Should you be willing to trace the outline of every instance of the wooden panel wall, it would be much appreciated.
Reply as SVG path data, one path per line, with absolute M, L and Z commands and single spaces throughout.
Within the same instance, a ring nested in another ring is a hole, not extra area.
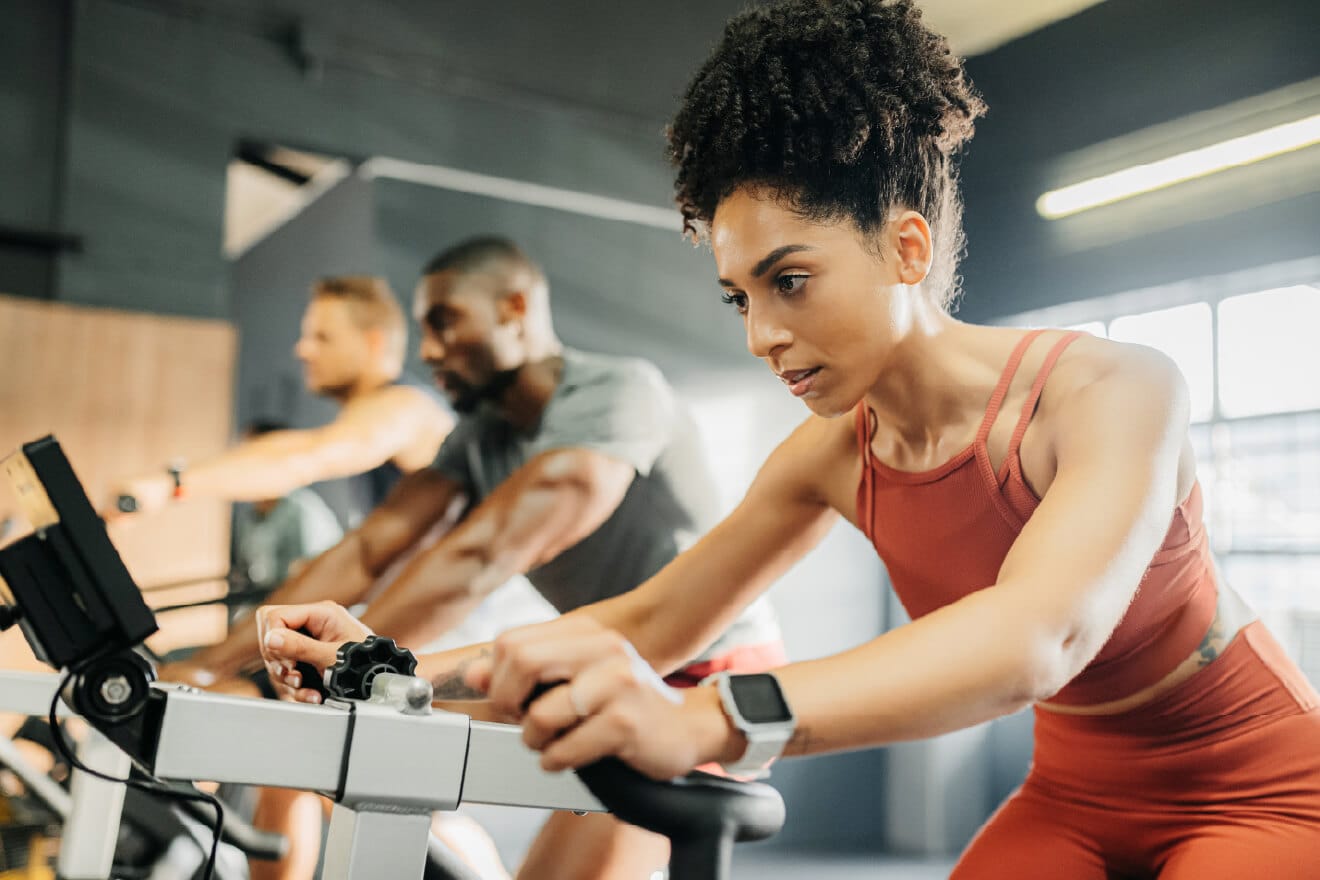
M 236 333 L 227 322 L 155 316 L 0 296 L 0 455 L 8 454 L 23 443 L 52 433 L 57 437 L 97 508 L 105 506 L 114 480 L 163 469 L 170 459 L 198 460 L 224 448 L 230 435 Z M 187 499 L 158 514 L 126 518 L 110 525 L 111 536 L 141 587 L 224 574 L 228 567 L 229 512 L 227 503 Z M 217 609 L 171 613 L 161 618 L 162 631 L 150 643 L 158 650 L 214 640 L 224 632 L 224 613 Z M 17 629 L 0 636 L 0 668 L 40 669 Z M 222 589 L 216 583 L 149 595 L 152 605 L 181 602 Z M 16 509 L 6 482 L 0 486 L 0 518 Z M 27 532 L 26 524 L 8 540 Z

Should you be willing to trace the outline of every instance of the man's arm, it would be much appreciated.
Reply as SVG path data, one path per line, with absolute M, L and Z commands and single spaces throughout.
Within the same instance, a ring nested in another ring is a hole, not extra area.
M 821 539 L 838 518 L 815 485 L 830 453 L 828 421 L 812 418 L 785 440 L 761 471 L 743 503 L 713 531 L 644 584 L 621 595 L 568 612 L 559 621 L 566 622 L 585 615 L 626 636 L 655 668 L 666 674 L 699 653 L 719 636 L 746 606 Z M 467 685 L 464 677 L 472 664 L 491 659 L 492 644 L 420 656 L 417 674 L 429 680 L 450 699 L 473 699 L 486 693 Z
M 447 535 L 412 561 L 380 597 L 372 602 L 362 620 L 375 631 L 412 645 L 429 641 L 457 624 L 481 599 L 510 578 L 545 563 L 594 532 L 616 510 L 636 475 L 634 466 L 602 453 L 577 446 L 542 452 L 517 470 Z
M 383 572 L 449 512 L 461 495 L 462 489 L 458 482 L 428 469 L 405 476 L 387 498 L 359 527 L 334 546 L 313 560 L 268 598 L 268 604 L 289 605 L 329 600 L 346 606 L 360 601 Z M 259 658 L 256 621 L 250 618 L 234 626 L 224 641 L 200 650 L 191 661 L 220 676 L 233 675 Z
M 426 396 L 412 388 L 398 386 L 383 389 L 345 405 L 333 422 L 320 428 L 272 432 L 246 441 L 213 458 L 188 467 L 182 478 L 187 495 L 239 501 L 251 501 L 279 497 L 314 482 L 360 474 L 389 460 L 422 431 L 453 421 Z M 166 503 L 174 490 L 170 475 L 162 473 L 124 482 L 115 492 L 137 497 L 140 510 L 155 509 Z

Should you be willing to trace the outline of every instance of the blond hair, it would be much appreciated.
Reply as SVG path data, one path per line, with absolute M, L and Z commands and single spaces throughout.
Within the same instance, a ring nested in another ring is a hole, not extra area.
M 362 330 L 380 329 L 386 341 L 386 352 L 395 366 L 401 370 L 404 358 L 407 339 L 406 319 L 396 297 L 387 281 L 379 276 L 336 276 L 319 279 L 312 286 L 312 298 L 333 299 L 344 303 L 354 324 Z

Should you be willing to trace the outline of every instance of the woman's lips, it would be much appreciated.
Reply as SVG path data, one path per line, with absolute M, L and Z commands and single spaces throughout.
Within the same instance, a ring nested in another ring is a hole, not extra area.
M 822 368 L 818 366 L 809 369 L 785 371 L 778 374 L 780 379 L 788 386 L 791 393 L 797 397 L 801 397 L 811 391 L 814 386 L 816 378 Z

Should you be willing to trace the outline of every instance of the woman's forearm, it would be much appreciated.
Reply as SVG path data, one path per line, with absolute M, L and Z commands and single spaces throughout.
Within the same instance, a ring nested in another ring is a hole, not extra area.
M 775 671 L 798 723 L 785 755 L 808 755 L 849 750 L 929 737 L 969 727 L 1017 711 L 1044 697 L 1037 684 L 1049 678 L 1038 674 L 1044 639 L 991 587 L 846 652 L 821 659 L 791 664 Z M 742 737 L 726 723 L 722 737 L 706 738 L 705 750 L 711 759 L 736 757 Z M 697 700 L 693 711 L 719 711 L 717 702 Z

